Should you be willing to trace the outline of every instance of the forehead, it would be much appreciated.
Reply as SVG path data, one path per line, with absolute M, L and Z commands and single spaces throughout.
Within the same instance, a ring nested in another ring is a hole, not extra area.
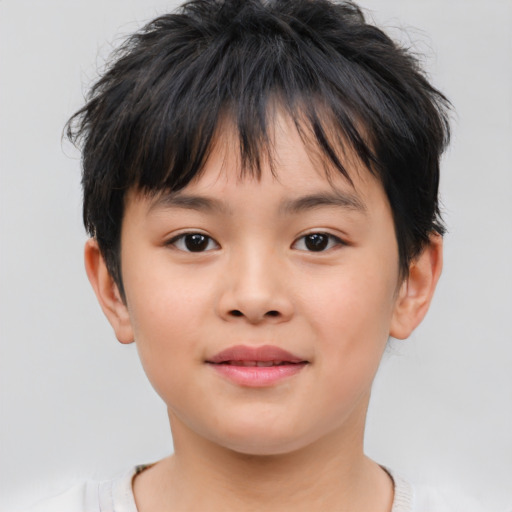
M 279 202 L 280 213 L 298 212 L 324 205 L 344 207 L 346 211 L 368 213 L 368 205 L 376 201 L 387 203 L 387 199 L 380 182 L 364 164 L 353 149 L 332 128 L 326 132 L 328 145 L 336 154 L 332 155 L 319 143 L 317 135 L 306 121 L 301 123 L 282 109 L 276 108 L 266 129 L 265 140 L 259 145 L 260 153 L 249 160 L 244 159 L 243 138 L 234 119 L 226 115 L 220 119 L 204 165 L 185 186 L 177 189 L 159 188 L 148 190 L 131 187 L 125 198 L 125 208 L 136 199 L 141 199 L 146 210 L 153 211 L 159 208 L 179 207 L 190 209 L 213 210 L 212 205 L 218 211 L 230 209 L 227 203 L 243 202 L 243 196 L 258 194 L 258 211 L 264 205 Z M 334 164 L 337 158 L 342 169 Z
M 267 130 L 268 144 L 261 144 L 260 153 L 250 162 L 243 155 L 243 139 L 231 119 L 223 119 L 219 124 L 206 161 L 203 167 L 183 190 L 202 190 L 215 189 L 219 191 L 228 186 L 241 187 L 258 183 L 262 184 L 273 183 L 290 193 L 307 190 L 329 190 L 343 193 L 354 198 L 354 206 L 359 200 L 360 206 L 364 203 L 365 191 L 369 186 L 381 185 L 348 144 L 342 142 L 333 129 L 329 134 L 329 145 L 336 154 L 331 154 L 320 146 L 312 130 L 306 123 L 300 124 L 282 111 L 278 110 Z M 333 163 L 338 160 L 345 174 Z

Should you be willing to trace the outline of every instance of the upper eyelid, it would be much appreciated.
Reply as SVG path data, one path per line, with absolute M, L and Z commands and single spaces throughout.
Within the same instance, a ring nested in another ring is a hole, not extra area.
M 181 230 L 177 233 L 173 233 L 165 238 L 167 239 L 166 243 L 169 243 L 173 241 L 183 237 L 187 235 L 191 235 L 198 234 L 205 236 L 215 241 L 216 241 L 211 235 L 206 232 L 199 229 L 186 229 L 182 231 Z
M 206 237 L 212 242 L 220 249 L 220 243 L 214 238 L 208 234 L 198 230 L 188 230 L 190 231 L 185 231 L 174 235 L 167 239 L 164 243 L 166 245 L 174 245 L 178 240 L 182 239 L 188 235 L 193 235 L 198 234 Z M 208 251 L 198 251 L 201 252 L 210 252 Z
M 310 235 L 318 234 L 327 236 L 335 239 L 342 243 L 346 244 L 347 243 L 344 238 L 343 235 L 335 234 L 326 230 L 318 229 L 315 229 L 308 231 L 300 235 L 295 238 L 295 241 L 299 240 Z
M 317 230 L 313 230 L 302 235 L 296 238 L 291 245 L 292 249 L 298 242 L 302 240 L 306 237 L 310 235 L 318 234 L 327 236 L 331 239 L 335 240 L 337 245 L 341 245 L 345 246 L 350 245 L 341 237 L 325 231 Z M 325 252 L 327 251 L 318 251 L 318 253 Z M 310 251 L 314 253 L 316 251 Z

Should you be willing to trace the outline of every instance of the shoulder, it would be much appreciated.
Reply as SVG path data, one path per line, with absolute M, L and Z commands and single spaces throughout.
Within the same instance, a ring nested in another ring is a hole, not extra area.
M 481 505 L 469 497 L 446 489 L 442 489 L 423 485 L 414 485 L 408 482 L 392 471 L 387 470 L 394 482 L 395 486 L 395 495 L 392 512 L 484 512 L 485 510 Z
M 136 467 L 126 472 L 111 480 L 97 481 L 88 481 L 75 486 L 63 493 L 51 498 L 38 503 L 24 512 L 116 512 L 137 512 L 132 489 L 132 480 L 135 474 L 140 471 L 140 467 Z
M 89 483 L 83 483 L 75 486 L 63 493 L 48 499 L 39 502 L 22 512 L 61 512 L 68 511 L 85 512 L 87 490 Z M 94 509 L 89 512 L 96 512 Z
M 414 494 L 414 501 L 415 507 L 412 512 L 484 512 L 482 506 L 469 496 L 454 492 L 448 489 L 441 489 L 418 485 L 413 488 Z

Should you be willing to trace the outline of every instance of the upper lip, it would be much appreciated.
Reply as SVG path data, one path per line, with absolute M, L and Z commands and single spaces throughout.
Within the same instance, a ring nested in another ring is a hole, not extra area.
M 226 363 L 231 361 L 252 362 L 270 362 L 299 363 L 306 363 L 307 361 L 279 347 L 270 345 L 263 345 L 254 347 L 243 345 L 233 346 L 221 351 L 210 358 L 205 362 L 217 364 Z

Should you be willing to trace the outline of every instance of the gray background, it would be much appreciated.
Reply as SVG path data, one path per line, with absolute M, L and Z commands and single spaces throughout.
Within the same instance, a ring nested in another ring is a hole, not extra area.
M 141 23 L 173 7 L 176 3 L 152 0 L 68 1 L 4 0 L 0 2 L 0 413 L 0 508 L 12 511 L 13 503 L 30 501 L 34 496 L 56 492 L 82 478 L 104 478 L 135 464 L 156 460 L 172 450 L 164 405 L 151 389 L 138 362 L 135 347 L 118 345 L 88 285 L 81 260 L 85 235 L 81 225 L 78 153 L 68 144 L 61 145 L 61 131 L 66 120 L 82 103 L 84 93 L 118 37 L 137 29 Z M 409 341 L 392 343 L 376 381 L 369 417 L 366 447 L 370 455 L 414 480 L 469 489 L 488 502 L 489 511 L 512 506 L 512 113 L 512 1 L 431 0 L 366 1 L 371 16 L 396 36 L 426 55 L 426 65 L 435 84 L 451 98 L 456 108 L 453 144 L 443 162 L 442 196 L 449 233 L 446 237 L 445 270 L 429 315 Z

